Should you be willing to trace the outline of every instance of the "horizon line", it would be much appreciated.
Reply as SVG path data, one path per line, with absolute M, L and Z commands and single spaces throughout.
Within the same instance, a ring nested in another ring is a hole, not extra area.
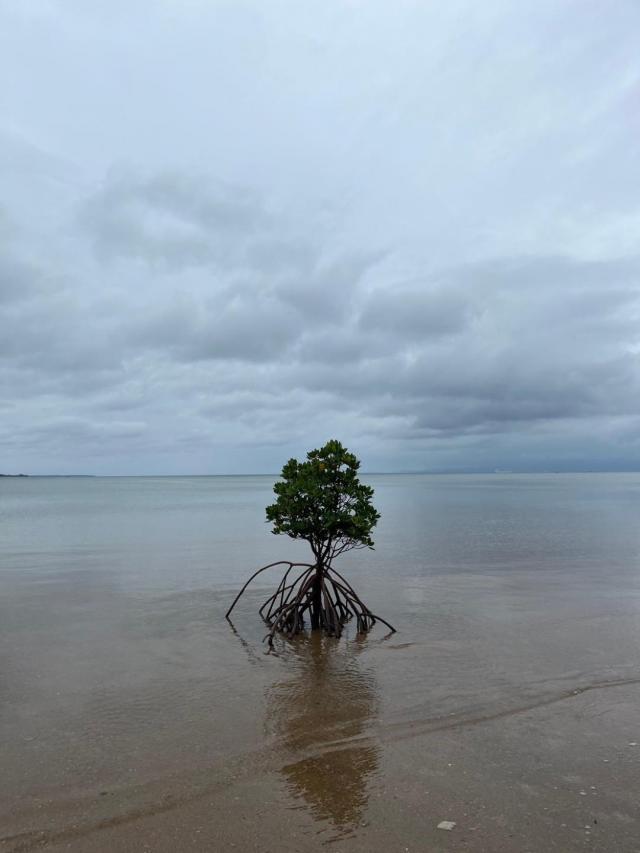
M 514 475 L 557 475 L 580 474 L 640 474 L 640 468 L 626 469 L 577 469 L 554 469 L 483 469 L 401 470 L 379 471 L 360 471 L 361 476 L 435 476 L 478 475 L 509 476 Z M 249 472 L 203 473 L 199 474 L 189 473 L 115 473 L 111 474 L 81 473 L 21 473 L 16 474 L 0 473 L 0 478 L 13 479 L 44 478 L 76 478 L 80 479 L 117 478 L 197 478 L 220 477 L 280 477 L 281 473 L 269 472 Z

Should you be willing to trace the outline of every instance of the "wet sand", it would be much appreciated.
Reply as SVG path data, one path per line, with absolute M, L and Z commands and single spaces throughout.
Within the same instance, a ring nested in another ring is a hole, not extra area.
M 216 485 L 212 494 L 201 484 L 131 484 L 134 494 L 114 495 L 111 514 L 98 484 L 87 484 L 79 500 L 100 502 L 76 527 L 77 504 L 60 508 L 44 542 L 25 539 L 25 526 L 41 531 L 50 522 L 38 511 L 3 549 L 0 597 L 0 675 L 2 770 L 0 777 L 0 851 L 101 851 L 316 850 L 361 851 L 640 851 L 640 581 L 636 517 L 639 482 L 619 479 L 606 488 L 550 483 L 538 498 L 528 489 L 487 498 L 486 482 L 439 486 L 426 520 L 445 505 L 431 528 L 415 526 L 416 486 L 400 480 L 377 486 L 388 519 L 384 547 L 344 565 L 372 605 L 400 627 L 398 634 L 331 640 L 315 637 L 281 645 L 279 655 L 265 655 L 256 609 L 270 588 L 267 583 L 248 594 L 230 627 L 222 616 L 246 564 L 280 544 L 274 536 L 238 537 L 234 524 L 250 530 L 270 484 Z M 454 504 L 462 535 L 455 542 L 443 521 Z M 234 508 L 213 530 L 209 521 L 215 501 Z M 456 822 L 451 831 L 436 828 L 441 821 Z M 177 512 L 170 539 L 166 518 Z M 225 555 L 212 572 L 211 554 Z
M 2 850 L 153 851 L 244 849 L 260 851 L 333 849 L 352 851 L 517 851 L 568 850 L 639 851 L 638 783 L 640 770 L 640 745 L 629 738 L 637 737 L 640 682 L 611 681 L 544 695 L 531 707 L 480 708 L 441 717 L 368 724 L 371 698 L 366 680 L 343 684 L 315 671 L 302 694 L 285 703 L 277 696 L 268 712 L 279 736 L 269 746 L 228 755 L 190 770 L 104 788 L 53 791 L 16 804 L 3 814 Z M 436 828 L 443 819 L 457 823 L 451 832 Z M 311 686 L 321 688 L 327 704 L 319 704 Z M 339 694 L 345 689 L 352 692 L 346 703 Z

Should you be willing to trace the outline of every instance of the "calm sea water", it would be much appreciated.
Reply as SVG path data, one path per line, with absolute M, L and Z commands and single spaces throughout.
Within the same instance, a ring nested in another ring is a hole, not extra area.
M 340 566 L 371 607 L 397 626 L 398 633 L 386 639 L 381 628 L 362 641 L 349 632 L 342 640 L 284 643 L 278 655 L 265 655 L 257 608 L 280 577 L 263 575 L 235 612 L 233 630 L 222 616 L 243 580 L 257 567 L 276 559 L 307 558 L 303 545 L 271 535 L 263 517 L 274 484 L 271 477 L 0 479 L 0 730 L 3 766 L 0 795 L 4 807 L 81 790 L 91 791 L 195 772 L 220 760 L 277 766 L 285 793 L 331 831 L 349 834 L 384 775 L 385 733 L 432 725 L 450 715 L 493 714 L 604 680 L 632 678 L 640 673 L 640 474 L 459 476 L 385 475 L 369 477 L 381 515 L 374 551 L 345 555 Z M 319 766 L 318 747 L 343 742 L 331 770 L 346 781 L 338 800 Z

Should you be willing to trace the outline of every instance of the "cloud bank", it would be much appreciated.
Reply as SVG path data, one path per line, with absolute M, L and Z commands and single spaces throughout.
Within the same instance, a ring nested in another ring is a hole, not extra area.
M 597 3 L 453 4 L 445 10 L 404 1 L 392 12 L 384 3 L 205 3 L 116 4 L 108 9 L 54 2 L 0 5 L 4 115 L 0 122 L 0 471 L 126 473 L 274 472 L 285 459 L 335 435 L 354 448 L 369 470 L 571 470 L 640 468 L 640 172 L 637 139 L 640 84 L 640 12 L 633 2 L 604 11 Z

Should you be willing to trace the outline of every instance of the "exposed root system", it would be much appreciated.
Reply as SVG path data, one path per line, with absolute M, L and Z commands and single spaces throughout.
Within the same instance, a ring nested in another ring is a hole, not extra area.
M 385 620 L 371 612 L 344 577 L 330 566 L 284 561 L 279 561 L 263 567 L 254 573 L 245 584 L 225 615 L 227 620 L 236 604 L 253 579 L 266 570 L 276 566 L 288 566 L 275 592 L 267 598 L 258 612 L 270 629 L 265 638 L 272 647 L 276 633 L 280 632 L 290 638 L 305 630 L 307 615 L 311 629 L 319 629 L 331 636 L 340 637 L 344 626 L 350 619 L 356 619 L 357 633 L 366 633 L 379 621 L 395 633 L 395 628 Z

